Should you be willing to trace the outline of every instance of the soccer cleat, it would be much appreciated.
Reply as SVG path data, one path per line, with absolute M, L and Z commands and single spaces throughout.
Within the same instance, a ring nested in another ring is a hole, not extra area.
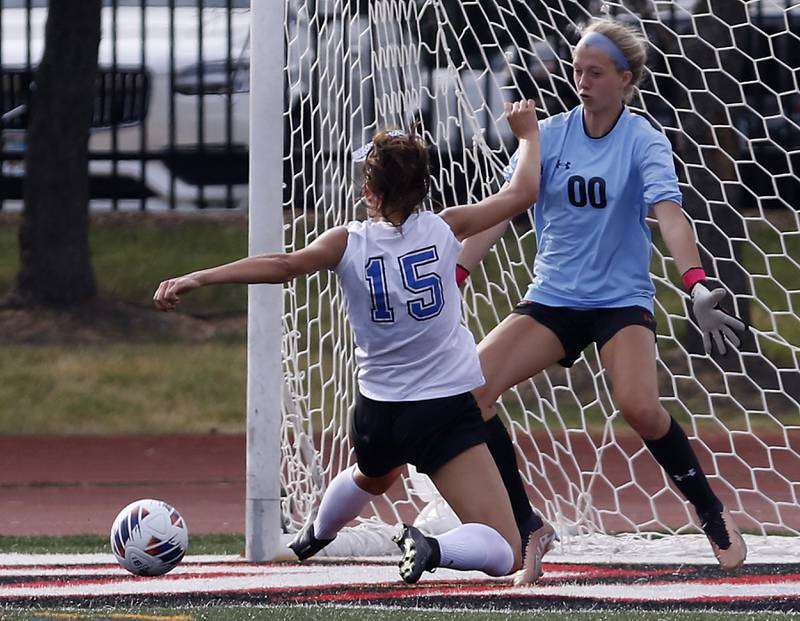
M 523 549 L 523 567 L 513 575 L 513 582 L 515 586 L 519 586 L 536 582 L 543 574 L 541 567 L 544 555 L 553 547 L 553 543 L 556 539 L 556 535 L 555 531 L 551 525 L 545 522 L 540 528 L 529 535 L 527 543 Z
M 544 525 L 544 521 L 540 515 L 534 511 L 532 511 L 531 515 L 525 523 L 518 527 L 520 533 L 521 543 L 521 549 L 524 551 L 532 533 L 538 530 Z
M 333 541 L 333 539 L 317 539 L 314 534 L 314 524 L 317 514 L 317 509 L 315 508 L 310 515 L 303 527 L 288 546 L 297 556 L 299 561 L 305 560 L 313 556 Z
M 434 550 L 421 531 L 412 526 L 403 524 L 401 531 L 393 539 L 400 549 L 403 555 L 399 564 L 400 574 L 405 583 L 414 584 L 419 580 L 423 572 L 427 570 L 432 572 L 436 569 L 433 563 Z
M 739 530 L 727 509 L 723 508 L 706 512 L 699 515 L 703 530 L 722 569 L 726 571 L 734 571 L 741 567 L 746 559 L 747 549 L 745 542 Z

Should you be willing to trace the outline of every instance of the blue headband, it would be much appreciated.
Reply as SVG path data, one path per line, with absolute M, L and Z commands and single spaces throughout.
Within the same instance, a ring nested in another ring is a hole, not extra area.
M 584 45 L 591 46 L 599 48 L 607 53 L 618 68 L 622 70 L 630 70 L 630 65 L 619 47 L 607 36 L 597 31 L 592 31 L 581 38 L 577 46 Z
M 352 162 L 365 162 L 375 144 L 371 141 L 352 152 Z M 394 137 L 407 135 L 403 130 L 395 129 L 387 132 L 387 135 Z

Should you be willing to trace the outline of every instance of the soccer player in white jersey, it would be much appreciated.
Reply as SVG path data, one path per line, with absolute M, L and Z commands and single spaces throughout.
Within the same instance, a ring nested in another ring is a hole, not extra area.
M 430 476 L 463 524 L 439 537 L 426 537 L 412 526 L 404 526 L 396 540 L 404 555 L 399 568 L 404 581 L 415 583 L 424 571 L 442 567 L 479 570 L 498 577 L 519 569 L 522 561 L 521 541 L 503 483 L 485 443 L 485 425 L 471 391 L 484 382 L 473 337 L 461 320 L 461 297 L 454 275 L 462 240 L 526 210 L 538 193 L 540 161 L 534 102 L 527 101 L 505 106 L 508 120 L 519 141 L 520 167 L 504 190 L 472 206 L 452 207 L 438 214 L 419 209 L 429 190 L 428 149 L 413 133 L 380 132 L 365 153 L 363 195 L 369 219 L 328 230 L 306 247 L 293 253 L 251 257 L 161 282 L 154 296 L 154 305 L 163 310 L 174 309 L 183 295 L 200 286 L 221 283 L 279 283 L 325 269 L 336 271 L 345 296 L 347 313 L 355 335 L 359 393 L 349 427 L 358 463 L 337 475 L 328 486 L 320 506 L 291 545 L 301 560 L 319 551 L 378 494 L 385 492 L 407 462 Z
M 746 558 L 746 546 L 731 516 L 713 492 L 683 430 L 659 403 L 654 337 L 653 301 L 655 290 L 650 277 L 651 235 L 645 220 L 648 213 L 656 217 L 663 238 L 681 273 L 708 354 L 713 343 L 724 354 L 726 340 L 738 347 L 745 323 L 718 308 L 725 292 L 722 288 L 708 289 L 692 229 L 681 208 L 682 200 L 667 137 L 625 106 L 641 76 L 646 59 L 646 40 L 623 26 L 607 20 L 597 20 L 585 29 L 573 55 L 574 82 L 581 103 L 570 111 L 540 121 L 541 189 L 533 210 L 538 249 L 533 268 L 534 278 L 521 304 L 478 344 L 486 384 L 474 392 L 488 425 L 493 455 L 510 495 L 517 523 L 541 519 L 531 512 L 508 433 L 496 415 L 495 402 L 504 391 L 556 363 L 569 368 L 587 345 L 595 342 L 613 387 L 613 398 L 622 415 L 638 434 L 682 494 L 692 503 L 722 569 L 737 570 Z M 460 261 L 462 279 L 504 232 L 506 223 L 466 241 Z M 519 580 L 525 582 L 538 576 L 539 567 L 527 562 Z M 505 172 L 506 177 L 523 165 L 515 154 Z

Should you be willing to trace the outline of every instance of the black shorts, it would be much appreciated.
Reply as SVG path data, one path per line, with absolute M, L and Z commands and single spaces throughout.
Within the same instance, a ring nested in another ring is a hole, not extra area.
M 359 470 L 368 477 L 381 477 L 397 467 L 409 463 L 413 464 L 420 473 L 432 474 L 446 463 L 467 449 L 486 442 L 485 425 L 478 406 L 472 394 L 468 392 L 454 396 L 420 401 L 392 402 L 375 401 L 359 394 L 351 417 L 349 435 L 355 450 Z
M 553 331 L 559 339 L 566 353 L 565 357 L 559 361 L 560 366 L 571 367 L 588 345 L 595 342 L 599 351 L 619 330 L 630 325 L 641 325 L 651 330 L 656 336 L 656 322 L 649 310 L 639 306 L 578 310 L 565 307 L 554 307 L 525 300 L 514 308 L 512 312 L 533 317 L 536 321 Z

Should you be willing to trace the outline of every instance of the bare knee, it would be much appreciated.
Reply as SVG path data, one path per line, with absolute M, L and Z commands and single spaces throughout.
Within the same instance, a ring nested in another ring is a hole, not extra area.
M 381 495 L 387 492 L 398 478 L 402 471 L 402 467 L 397 468 L 380 477 L 369 477 L 364 474 L 356 466 L 353 471 L 353 477 L 356 484 L 359 488 L 373 495 Z
M 623 417 L 644 440 L 651 440 L 660 438 L 667 433 L 670 423 L 670 419 L 668 414 L 656 399 L 648 398 L 624 397 L 618 400 L 618 406 Z

